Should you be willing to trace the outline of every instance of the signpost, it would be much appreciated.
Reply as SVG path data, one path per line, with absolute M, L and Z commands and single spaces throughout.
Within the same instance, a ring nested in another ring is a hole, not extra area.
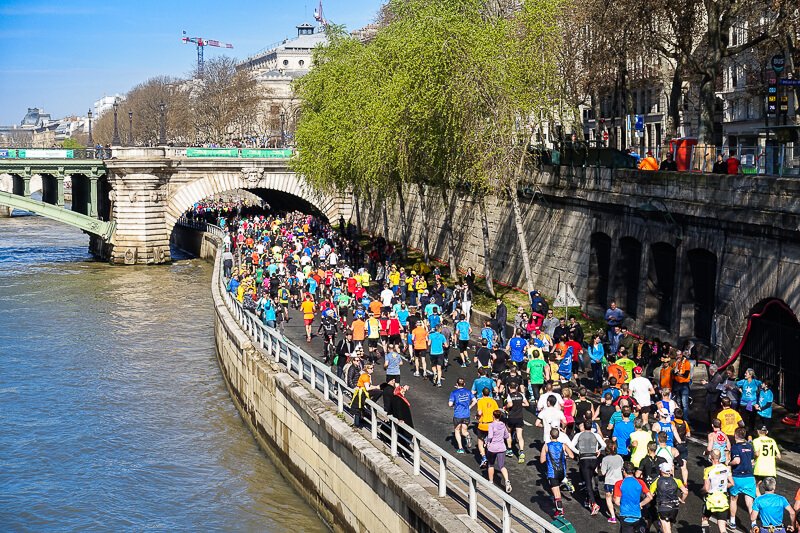
M 772 57 L 771 61 L 771 65 L 773 70 L 776 74 L 780 74 L 784 70 L 785 64 L 785 58 L 783 54 L 777 54 Z
M 782 86 L 800 86 L 800 79 L 783 78 L 779 80 L 778 79 L 778 84 Z
M 778 98 L 777 91 L 777 80 L 774 78 L 770 78 L 768 83 L 767 100 L 767 107 L 766 111 L 768 116 L 772 116 L 776 115 L 777 109 L 777 102 Z
M 564 317 L 567 319 L 568 307 L 580 307 L 580 303 L 571 287 L 565 282 L 561 282 L 559 279 L 559 291 L 553 303 L 553 307 L 564 307 L 565 309 Z

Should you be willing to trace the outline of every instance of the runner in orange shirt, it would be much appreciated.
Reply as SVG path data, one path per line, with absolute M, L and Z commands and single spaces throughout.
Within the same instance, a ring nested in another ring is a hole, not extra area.
M 422 375 L 423 377 L 427 375 L 427 364 L 426 359 L 428 348 L 428 332 L 420 320 L 418 323 L 417 327 L 412 330 L 412 340 L 415 359 L 415 371 L 414 376 L 418 376 Z M 422 374 L 420 374 L 420 363 L 422 368 Z

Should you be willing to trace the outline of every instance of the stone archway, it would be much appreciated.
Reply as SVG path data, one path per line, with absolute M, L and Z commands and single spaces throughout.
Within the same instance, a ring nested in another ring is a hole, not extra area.
M 288 172 L 272 173 L 259 168 L 246 168 L 239 172 L 218 172 L 189 182 L 168 195 L 165 213 L 167 235 L 171 234 L 173 228 L 177 220 L 189 208 L 197 202 L 224 192 L 239 189 L 254 191 L 275 191 L 279 196 L 288 195 L 298 198 L 312 206 L 329 220 L 334 222 L 341 214 L 348 218 L 350 213 L 345 213 L 340 198 L 322 194 L 316 191 L 301 177 L 294 173 Z

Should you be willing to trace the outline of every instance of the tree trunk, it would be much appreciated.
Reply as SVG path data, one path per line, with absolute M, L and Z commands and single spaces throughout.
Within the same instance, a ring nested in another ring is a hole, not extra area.
M 361 215 L 359 202 L 360 202 L 359 196 L 357 192 L 354 192 L 355 213 L 356 215 L 356 231 L 358 236 L 360 236 L 362 227 L 361 222 Z
M 384 237 L 388 242 L 390 239 L 389 232 L 388 215 L 388 211 L 387 206 L 388 198 L 386 193 L 381 193 L 382 214 L 383 228 Z
M 448 199 L 447 190 L 443 186 L 441 191 L 444 204 L 447 208 L 448 215 L 444 221 L 444 226 L 443 228 L 447 242 L 449 259 L 450 275 L 450 279 L 457 279 L 458 275 L 455 240 L 453 232 L 453 226 L 452 222 L 456 205 L 455 198 L 455 191 L 452 191 Z
M 425 198 L 424 194 L 425 192 L 423 185 L 418 183 L 418 188 L 422 226 L 421 230 L 423 242 L 423 252 L 424 262 L 428 263 L 430 259 L 429 232 L 429 226 L 428 215 L 424 200 Z
M 477 199 L 479 205 L 482 231 L 482 237 L 484 256 L 484 273 L 487 289 L 490 295 L 494 298 L 495 294 L 493 284 L 493 273 L 491 267 L 491 253 L 489 240 L 490 236 L 489 233 L 488 218 L 485 205 L 485 199 L 482 193 Z
M 408 254 L 409 238 L 409 221 L 407 220 L 403 190 L 401 182 L 397 179 L 396 185 L 399 203 L 400 215 L 401 222 L 402 254 L 403 259 L 406 259 Z
M 706 72 L 702 77 L 700 89 L 700 127 L 699 144 L 704 145 L 714 145 L 714 119 L 715 97 L 715 90 L 716 68 L 711 67 L 711 72 Z
M 680 116 L 682 89 L 682 63 L 678 61 L 674 70 L 672 80 L 668 105 L 667 124 L 665 135 L 666 140 L 679 137 L 678 130 L 680 123 Z
M 519 244 L 520 244 L 520 252 L 526 279 L 526 286 L 528 293 L 534 290 L 533 281 L 533 274 L 525 229 L 517 192 L 517 187 L 523 168 L 525 153 L 524 149 L 520 155 L 520 159 L 518 167 L 508 191 L 510 195 Z

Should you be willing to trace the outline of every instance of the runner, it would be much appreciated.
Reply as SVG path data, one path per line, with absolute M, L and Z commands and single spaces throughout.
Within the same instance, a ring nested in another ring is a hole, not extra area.
M 763 425 L 757 429 L 758 436 L 752 442 L 755 457 L 754 475 L 757 481 L 757 489 L 761 491 L 761 483 L 767 477 L 777 478 L 776 460 L 781 458 L 781 454 L 776 441 L 767 435 L 768 429 L 766 425 Z
M 757 495 L 755 479 L 753 474 L 754 462 L 754 453 L 752 443 L 747 441 L 747 431 L 744 427 L 740 427 L 735 430 L 735 441 L 731 448 L 731 459 L 729 463 L 732 469 L 733 485 L 730 490 L 730 506 L 731 514 L 729 524 L 732 529 L 736 528 L 735 520 L 739 497 L 743 495 L 748 515 L 752 512 L 752 504 Z
M 477 400 L 474 394 L 465 387 L 465 382 L 463 378 L 458 378 L 454 390 L 450 393 L 449 404 L 454 410 L 453 416 L 454 434 L 458 454 L 463 454 L 469 451 L 472 447 L 471 439 L 469 435 L 468 428 L 470 421 L 470 410 L 477 404 Z
M 306 294 L 301 305 L 301 312 L 302 310 L 306 334 L 306 339 L 310 344 L 312 337 L 312 324 L 315 317 L 315 313 L 316 307 L 310 294 Z
M 419 320 L 416 327 L 411 332 L 411 339 L 413 346 L 413 350 L 415 370 L 414 375 L 416 377 L 426 377 L 428 372 L 426 359 L 428 347 L 428 332 L 421 320 Z
M 555 508 L 554 517 L 563 516 L 564 513 L 560 489 L 561 482 L 566 478 L 566 462 L 567 456 L 574 459 L 574 454 L 570 448 L 559 441 L 559 428 L 553 427 L 549 433 L 549 442 L 544 443 L 540 455 L 540 464 L 546 464 L 546 472 L 547 482 L 553 495 Z
M 590 511 L 592 516 L 597 515 L 600 509 L 595 496 L 594 489 L 594 485 L 595 473 L 597 469 L 597 460 L 601 453 L 607 446 L 600 435 L 593 431 L 593 426 L 591 420 L 584 420 L 580 426 L 580 432 L 575 435 L 570 446 L 578 451 L 579 470 L 586 492 L 586 506 Z
M 620 533 L 638 533 L 644 525 L 642 517 L 642 508 L 646 507 L 653 497 L 648 487 L 639 479 L 634 476 L 635 468 L 629 461 L 623 465 L 623 479 L 614 485 L 614 503 L 620 507 Z
M 478 450 L 481 458 L 480 467 L 483 468 L 488 466 L 485 445 L 485 440 L 488 434 L 489 424 L 494 421 L 493 413 L 499 409 L 497 402 L 491 396 L 491 392 L 489 388 L 482 388 L 482 396 L 477 401 L 477 438 Z
M 464 314 L 461 314 L 455 328 L 457 332 L 459 356 L 461 363 L 461 367 L 464 368 L 467 366 L 469 341 L 472 329 Z
M 673 477 L 671 466 L 667 463 L 663 463 L 659 466 L 661 475 L 649 486 L 650 493 L 654 495 L 655 503 L 655 507 L 660 524 L 662 533 L 671 533 L 672 529 L 672 524 L 676 523 L 680 504 L 685 502 L 688 495 L 688 490 L 682 481 Z
M 442 326 L 438 324 L 430 334 L 427 343 L 430 355 L 432 374 L 432 382 L 438 387 L 442 387 L 442 366 L 446 347 L 448 346 L 448 339 L 441 333 Z
M 750 516 L 751 520 L 751 527 L 754 531 L 760 521 L 761 527 L 760 531 L 764 533 L 782 533 L 785 531 L 794 531 L 795 517 L 795 512 L 785 497 L 775 494 L 776 482 L 775 477 L 769 476 L 764 479 L 763 486 L 765 493 L 755 499 L 753 503 L 753 508 Z M 784 522 L 784 511 L 788 514 L 789 518 L 788 522 Z
M 524 425 L 523 413 L 525 408 L 529 407 L 529 403 L 525 396 L 520 390 L 520 385 L 516 382 L 509 383 L 505 406 L 507 413 L 507 423 L 509 430 L 516 438 L 518 453 L 518 463 L 525 463 L 525 446 L 523 433 Z M 511 452 L 511 446 L 509 446 L 509 452 Z M 512 451 L 510 455 L 514 456 Z
M 500 469 L 504 483 L 506 493 L 510 493 L 512 489 L 505 463 L 506 452 L 511 450 L 511 436 L 505 424 L 500 420 L 504 412 L 498 409 L 492 413 L 493 421 L 489 424 L 486 439 L 486 447 L 488 466 L 487 475 L 490 482 L 494 483 L 495 468 Z
M 704 533 L 709 531 L 709 519 L 713 517 L 717 522 L 718 532 L 723 533 L 727 531 L 728 520 L 731 515 L 728 495 L 728 491 L 734 484 L 730 468 L 720 462 L 720 452 L 717 448 L 710 452 L 711 466 L 704 469 L 704 490 L 706 494 L 703 514 L 701 524 Z

